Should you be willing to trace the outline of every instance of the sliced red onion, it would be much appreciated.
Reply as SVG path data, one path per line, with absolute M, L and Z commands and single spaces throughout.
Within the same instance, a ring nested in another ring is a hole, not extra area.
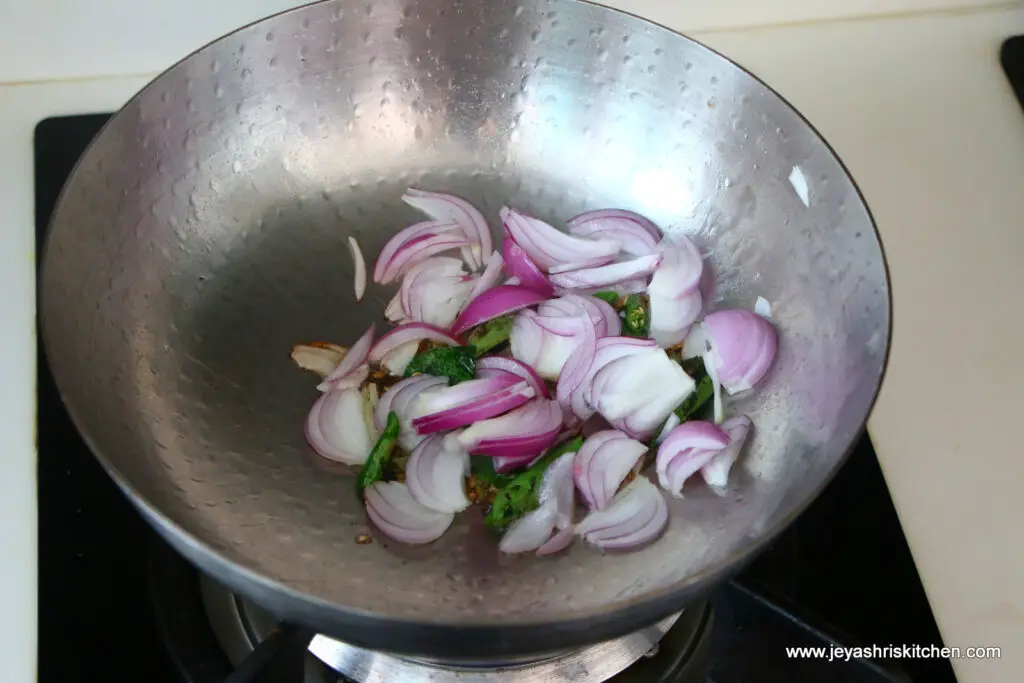
M 631 294 L 639 294 L 646 293 L 648 286 L 648 282 L 647 278 L 641 278 L 620 283 L 612 286 L 608 289 L 615 292 L 621 296 L 627 296 Z
M 294 346 L 290 355 L 293 361 L 299 368 L 316 373 L 322 378 L 326 378 L 342 361 L 348 352 L 345 348 L 337 345 L 325 342 L 315 342 L 308 344 L 300 344 Z
M 576 295 L 566 295 L 560 297 L 547 300 L 538 308 L 538 313 L 547 317 L 570 317 L 577 316 L 582 312 L 581 303 L 584 298 Z
M 541 377 L 528 365 L 513 358 L 498 356 L 484 356 L 476 361 L 476 373 L 478 378 L 493 377 L 500 373 L 509 373 L 516 376 L 525 381 L 536 391 L 537 395 L 546 398 L 550 398 L 548 387 Z
M 511 353 L 515 358 L 533 367 L 541 377 L 554 381 L 558 380 L 567 362 L 590 335 L 600 336 L 621 326 L 616 315 L 614 320 L 607 317 L 607 310 L 599 305 L 598 300 L 574 295 L 569 295 L 542 303 L 536 311 L 524 311 L 516 316 L 510 336 Z M 589 346 L 585 351 L 588 360 L 590 355 Z
M 550 555 L 561 551 L 570 544 L 574 535 L 573 516 L 575 509 L 575 490 L 572 477 L 572 470 L 575 453 L 565 453 L 553 462 L 545 473 L 538 490 L 538 502 L 543 506 L 554 506 L 557 512 L 554 524 L 555 535 L 537 549 L 537 556 Z
M 553 335 L 567 337 L 580 337 L 583 333 L 583 328 L 589 327 L 593 330 L 594 325 L 586 311 L 578 308 L 575 313 L 566 314 L 558 313 L 551 315 L 545 315 L 538 310 L 536 321 L 544 330 Z
M 761 381 L 773 363 L 777 350 L 777 332 L 771 322 L 748 310 L 734 309 L 710 313 L 703 322 L 706 338 L 714 355 L 714 368 L 723 387 L 731 394 L 749 390 Z M 706 366 L 710 364 L 706 359 Z
M 588 296 L 581 296 L 571 292 L 558 298 L 548 300 L 539 306 L 537 310 L 538 315 L 545 318 L 582 318 L 581 312 L 587 313 L 598 337 L 615 336 L 621 331 L 621 320 L 613 307 L 605 301 Z M 575 329 L 575 325 L 571 323 L 568 328 L 553 331 L 562 334 L 569 334 Z
M 482 274 L 476 279 L 466 304 L 481 294 L 497 285 L 502 275 L 503 258 L 500 252 L 494 251 L 488 261 Z
M 624 432 L 632 438 L 644 441 L 649 441 L 659 429 L 654 416 L 654 408 L 651 409 L 642 409 L 627 416 L 610 421 L 611 426 Z
M 492 465 L 497 473 L 507 473 L 529 466 L 544 454 L 531 454 L 524 456 L 498 456 L 492 458 Z
M 729 473 L 746 441 L 752 422 L 748 416 L 740 415 L 725 420 L 721 425 L 721 429 L 727 434 L 729 441 L 728 445 L 712 457 L 700 470 L 701 475 L 709 486 L 718 489 L 723 489 L 727 486 Z
M 574 528 L 572 524 L 558 531 L 547 542 L 538 549 L 536 554 L 539 556 L 545 556 L 557 553 L 569 546 L 573 540 L 574 534 Z
M 701 314 L 703 303 L 703 297 L 699 289 L 695 289 L 678 298 L 668 298 L 658 295 L 649 295 L 650 329 L 650 336 L 663 348 L 674 346 L 684 341 L 691 327 Z
M 601 266 L 605 266 L 611 263 L 606 256 L 567 263 L 563 263 L 553 266 L 548 269 L 548 276 L 586 269 L 593 269 Z
M 575 415 L 582 420 L 587 420 L 594 414 L 596 401 L 592 394 L 593 379 L 597 372 L 614 360 L 626 356 L 657 348 L 656 343 L 652 340 L 629 337 L 610 336 L 598 340 L 593 360 L 587 373 L 581 381 L 579 391 L 573 395 L 572 408 Z
M 489 260 L 492 250 L 492 242 L 491 233 L 485 219 L 478 209 L 464 199 L 453 195 L 411 188 L 402 196 L 402 200 L 438 221 L 454 222 L 460 226 L 464 235 L 472 244 L 469 249 L 471 256 L 471 267 L 476 270 Z
M 467 245 L 468 241 L 451 233 L 435 235 L 429 235 L 410 243 L 408 247 L 396 255 L 385 274 L 383 284 L 387 284 L 407 273 L 412 267 L 438 254 Z
M 673 411 L 668 417 L 662 429 L 656 439 L 656 444 L 661 444 L 668 436 L 675 427 L 681 424 L 681 420 L 677 414 Z
M 631 211 L 611 209 L 605 209 L 582 213 L 567 222 L 568 231 L 574 235 L 595 239 L 611 239 L 619 243 L 621 251 L 634 256 L 642 256 L 655 253 L 661 240 L 661 231 L 648 219 Z
M 451 249 L 463 247 L 471 243 L 450 225 L 434 223 L 433 230 L 423 231 L 421 223 L 406 230 L 416 229 L 421 232 L 401 245 L 390 258 L 385 260 L 384 252 L 379 256 L 375 266 L 375 283 L 388 284 L 405 274 L 410 268 L 426 259 Z
M 703 325 L 696 325 L 691 328 L 684 341 L 682 349 L 682 358 L 685 360 L 704 355 L 709 349 L 706 333 Z
M 374 413 L 374 420 L 377 431 L 384 431 L 388 414 L 394 410 L 398 418 L 400 425 L 399 444 L 405 451 L 410 452 L 425 438 L 417 433 L 412 424 L 412 420 L 417 398 L 421 392 L 432 389 L 437 389 L 447 386 L 448 378 L 429 375 L 417 375 L 402 380 L 391 387 L 381 396 Z
M 667 504 L 662 493 L 645 477 L 639 476 L 618 493 L 605 509 L 591 511 L 576 527 L 576 531 L 589 543 L 601 549 L 632 549 L 651 542 L 659 537 L 667 526 L 669 517 Z
M 722 387 L 717 369 L 719 361 L 713 349 L 710 349 L 704 354 L 703 359 L 705 370 L 713 385 L 713 420 L 716 425 L 722 424 L 724 420 L 724 411 L 722 397 Z
M 589 319 L 582 322 L 580 328 L 579 343 L 565 363 L 559 375 L 556 387 L 556 397 L 562 409 L 573 415 L 573 398 L 578 392 L 587 375 L 596 354 L 598 340 L 595 328 Z
M 440 275 L 432 268 L 407 273 L 400 290 L 406 320 L 427 322 L 436 326 L 446 328 L 450 326 L 461 310 L 469 301 L 474 285 L 473 278 L 465 274 L 453 275 Z
M 464 269 L 462 260 L 450 257 L 431 257 L 409 269 L 403 280 L 398 294 L 404 319 L 410 319 L 414 315 L 423 316 L 423 306 L 430 302 L 424 289 L 430 289 L 429 285 L 436 280 L 443 280 L 447 286 L 462 284 L 467 296 L 472 287 L 471 278 Z
M 351 465 L 359 465 L 364 463 L 378 437 L 377 431 L 372 422 L 372 409 L 367 394 L 357 388 L 346 388 L 323 394 L 314 404 L 308 415 L 305 425 L 306 439 L 315 452 L 328 459 Z
M 549 448 L 558 436 L 562 425 L 562 414 L 557 402 L 541 398 L 536 398 L 504 415 L 475 423 L 461 432 L 457 438 L 464 449 L 473 454 L 485 454 L 494 457 L 521 457 L 540 454 Z
M 619 244 L 612 240 L 593 240 L 569 235 L 536 218 L 519 213 L 507 207 L 500 209 L 500 216 L 506 230 L 515 242 L 542 271 L 558 265 L 583 261 L 594 263 L 606 258 L 605 263 L 612 263 L 619 250 Z
M 592 435 L 585 441 L 576 456 L 573 472 L 576 485 L 590 509 L 603 509 L 615 495 L 625 478 L 636 466 L 647 450 L 646 445 L 617 430 L 606 430 Z
M 409 342 L 392 350 L 383 357 L 380 363 L 380 367 L 385 371 L 392 376 L 399 377 L 403 376 L 408 365 L 417 355 L 419 348 L 419 342 Z
M 621 357 L 608 363 L 595 374 L 590 390 L 595 409 L 615 426 L 621 426 L 632 436 L 646 441 L 668 416 L 695 389 L 695 382 L 661 349 L 653 349 Z
M 532 465 L 539 457 L 542 457 L 543 453 L 538 454 L 528 454 L 524 456 L 497 456 L 492 458 L 495 471 L 499 473 L 506 473 Z
M 495 417 L 524 404 L 537 394 L 528 383 L 513 375 L 506 374 L 500 376 L 471 380 L 449 387 L 433 389 L 420 395 L 412 423 L 417 432 L 422 435 L 455 429 Z
M 656 459 L 656 469 L 660 485 L 673 496 L 680 497 L 683 485 L 688 478 L 710 462 L 714 456 L 727 446 L 730 440 L 728 434 L 711 422 L 690 420 L 676 427 L 659 447 Z
M 546 297 L 541 293 L 519 286 L 502 285 L 486 291 L 472 301 L 458 317 L 452 326 L 453 333 L 460 334 L 482 323 L 542 302 Z
M 419 503 L 433 510 L 444 513 L 457 513 L 467 508 L 471 504 L 465 492 L 465 479 L 469 472 L 469 455 L 459 447 L 456 441 L 436 433 L 424 439 L 411 453 L 406 468 L 406 481 L 411 495 Z
M 598 338 L 620 336 L 622 322 L 617 312 L 608 302 L 592 297 L 585 296 L 579 297 L 595 325 L 595 330 Z
M 354 268 L 354 290 L 355 298 L 357 302 L 361 301 L 365 293 L 367 282 L 367 277 L 365 260 L 357 240 L 349 235 L 348 240 L 348 245 Z
M 634 223 L 653 238 L 656 242 L 660 242 L 662 238 L 662 231 L 653 221 L 638 213 L 623 209 L 600 209 L 582 213 L 567 221 L 567 226 L 571 232 L 577 233 L 579 229 L 592 230 L 611 229 L 605 227 L 617 225 L 622 221 L 629 221 Z
M 398 252 L 402 251 L 412 242 L 422 240 L 424 236 L 442 234 L 461 236 L 461 232 L 459 226 L 453 222 L 425 221 L 410 226 L 398 232 L 386 242 L 379 253 L 374 267 L 373 278 L 376 283 L 384 283 L 385 273 Z
M 571 534 L 559 533 L 552 536 L 554 532 L 572 528 L 572 515 L 574 507 L 574 492 L 572 472 L 574 454 L 569 453 L 561 456 L 549 465 L 542 477 L 537 492 L 539 506 L 512 524 L 503 535 L 499 547 L 502 552 L 513 554 L 536 551 L 538 555 L 547 555 L 564 549 L 571 540 Z
M 404 374 L 407 365 L 415 355 L 421 342 L 425 340 L 452 346 L 460 346 L 460 341 L 441 328 L 422 322 L 413 322 L 398 326 L 381 337 L 373 346 L 368 354 L 368 360 L 386 367 L 391 374 L 398 376 Z
M 367 378 L 368 370 L 361 367 L 366 364 L 369 352 L 374 340 L 375 326 L 371 325 L 366 331 L 352 346 L 341 362 L 317 387 L 321 392 L 327 392 L 348 387 L 358 386 Z
M 500 551 L 509 554 L 516 554 L 534 551 L 546 543 L 551 537 L 558 512 L 554 505 L 540 507 L 529 512 L 513 523 L 503 535 L 499 544 Z
M 514 317 L 512 329 L 510 333 L 510 349 L 513 357 L 522 362 L 536 369 L 545 340 L 546 331 L 536 323 L 537 312 L 528 309 L 520 312 Z
M 568 359 L 578 346 L 579 338 L 582 334 L 582 325 L 577 334 L 555 334 L 550 329 L 555 323 L 549 319 L 542 324 L 538 316 L 532 311 L 525 311 L 516 316 L 510 336 L 510 349 L 514 357 L 532 366 L 544 379 L 556 381 Z
M 649 295 L 670 299 L 682 297 L 698 287 L 703 273 L 703 259 L 697 246 L 686 236 L 678 235 L 665 240 L 661 244 L 662 259 L 653 276 L 647 290 Z
M 609 291 L 616 293 L 621 297 L 633 294 L 641 294 L 646 293 L 648 285 L 649 277 L 644 277 L 633 280 L 630 280 L 610 286 L 604 287 L 584 288 L 571 290 L 575 293 L 582 295 L 592 295 L 598 292 Z
M 454 514 L 438 512 L 419 503 L 415 500 L 406 484 L 395 482 L 377 482 L 365 490 L 365 497 L 368 516 L 381 532 L 398 541 L 410 544 L 426 544 L 439 538 L 449 527 L 454 519 Z
M 650 254 L 627 261 L 567 272 L 554 273 L 549 276 L 550 282 L 557 288 L 569 290 L 602 288 L 645 277 L 654 272 L 661 260 L 661 254 Z
M 515 241 L 507 234 L 502 246 L 502 252 L 504 263 L 504 268 L 510 277 L 506 284 L 513 284 L 512 280 L 516 279 L 515 283 L 549 296 L 554 295 L 554 289 L 544 274 Z
M 391 323 L 399 324 L 406 321 L 406 316 L 405 311 L 402 305 L 402 293 L 400 289 L 389 302 L 385 309 L 385 316 Z

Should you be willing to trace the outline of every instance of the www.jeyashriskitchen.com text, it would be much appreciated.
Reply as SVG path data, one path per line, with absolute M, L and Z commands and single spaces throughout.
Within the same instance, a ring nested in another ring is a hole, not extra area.
M 936 658 L 959 659 L 997 659 L 1001 657 L 1001 647 L 946 647 L 934 645 L 872 645 L 859 647 L 826 646 L 806 647 L 786 647 L 787 658 L 824 659 L 831 661 L 848 661 L 856 659 L 923 659 Z

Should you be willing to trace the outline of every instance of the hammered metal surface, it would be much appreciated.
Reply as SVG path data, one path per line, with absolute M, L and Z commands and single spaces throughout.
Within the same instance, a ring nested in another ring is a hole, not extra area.
M 869 212 L 844 168 L 812 128 L 770 89 L 727 60 L 682 36 L 622 13 L 571 0 L 373 0 L 309 5 L 240 30 L 202 49 L 160 76 L 119 112 L 85 154 L 59 202 L 46 248 L 41 299 L 46 348 L 60 391 L 93 450 L 179 547 L 235 584 L 259 585 L 304 614 L 335 612 L 390 623 L 510 625 L 611 616 L 623 608 L 670 603 L 709 584 L 808 501 L 830 477 L 861 430 L 880 383 L 888 350 L 890 310 L 885 264 Z M 315 338 L 350 344 L 381 311 L 392 290 L 373 286 L 362 304 L 354 303 L 346 236 L 355 235 L 371 259 L 390 235 L 421 217 L 398 199 L 408 185 L 461 194 L 477 204 L 495 225 L 503 202 L 557 223 L 582 210 L 618 206 L 646 214 L 669 231 L 685 231 L 706 251 L 717 282 L 716 305 L 752 306 L 758 294 L 770 300 L 781 335 L 779 359 L 763 390 L 731 404 L 751 413 L 757 431 L 727 495 L 718 498 L 699 487 L 674 502 L 667 537 L 640 553 L 606 557 L 581 546 L 555 559 L 501 557 L 474 513 L 463 514 L 440 541 L 424 548 L 354 541 L 369 526 L 351 480 L 312 455 L 303 438 L 302 421 L 316 394 L 313 377 L 291 366 L 290 345 Z M 798 165 L 809 185 L 809 207 L 803 204 L 788 179 Z

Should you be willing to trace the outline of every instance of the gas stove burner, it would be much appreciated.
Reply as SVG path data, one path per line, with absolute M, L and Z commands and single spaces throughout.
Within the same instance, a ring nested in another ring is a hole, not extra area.
M 707 610 L 705 604 L 699 604 L 643 630 L 612 640 L 582 648 L 509 661 L 496 662 L 428 660 L 373 651 L 321 635 L 312 637 L 304 667 L 304 683 L 334 682 L 338 676 L 353 683 L 375 683 L 379 681 L 399 681 L 405 683 L 592 683 L 646 681 L 690 681 L 682 676 L 680 664 L 690 665 L 676 656 L 680 645 L 689 646 L 707 625 Z M 239 665 L 280 624 L 274 616 L 203 575 L 200 580 L 203 604 L 217 638 L 234 665 Z M 631 667 L 643 658 L 647 665 L 642 679 L 630 675 Z M 704 681 L 703 670 L 692 681 Z
M 187 683 L 223 683 L 231 680 L 258 683 L 524 683 L 705 683 L 711 658 L 713 612 L 709 603 L 701 601 L 650 627 L 623 637 L 583 648 L 498 663 L 467 660 L 455 662 L 413 658 L 368 650 L 320 635 L 312 635 L 281 623 L 276 616 L 243 598 L 197 570 L 161 540 L 154 537 L 148 557 L 149 593 L 163 642 L 181 680 Z
M 676 615 L 649 628 L 625 637 L 577 650 L 541 658 L 522 664 L 508 663 L 468 666 L 462 663 L 432 662 L 369 651 L 322 636 L 315 636 L 308 649 L 327 665 L 358 683 L 368 683 L 372 680 L 393 680 L 411 683 L 525 683 L 537 681 L 548 681 L 562 683 L 603 683 L 635 662 L 652 649 L 677 620 Z
M 850 683 L 909 683 L 913 679 L 889 664 L 857 659 L 834 661 L 785 657 L 787 647 L 848 647 L 852 641 L 840 639 L 805 618 L 796 607 L 732 581 L 705 601 L 690 605 L 682 612 L 640 632 L 588 647 L 499 663 L 475 661 L 432 661 L 367 650 L 290 625 L 203 575 L 162 541 L 154 537 L 149 556 L 149 595 L 163 642 L 182 683 L 524 683 L 791 683 L 795 681 L 846 681 Z

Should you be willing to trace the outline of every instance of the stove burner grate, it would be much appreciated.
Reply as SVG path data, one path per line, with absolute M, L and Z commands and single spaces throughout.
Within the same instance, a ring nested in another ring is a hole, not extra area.
M 161 541 L 154 542 L 150 551 L 150 592 L 166 647 L 186 683 L 379 683 L 387 681 L 415 683 L 704 683 L 707 677 L 713 616 L 710 604 L 703 602 L 688 607 L 685 611 L 628 636 L 576 650 L 553 653 L 533 659 L 487 665 L 469 662 L 438 662 L 371 651 L 279 622 L 275 617 L 199 572 Z

